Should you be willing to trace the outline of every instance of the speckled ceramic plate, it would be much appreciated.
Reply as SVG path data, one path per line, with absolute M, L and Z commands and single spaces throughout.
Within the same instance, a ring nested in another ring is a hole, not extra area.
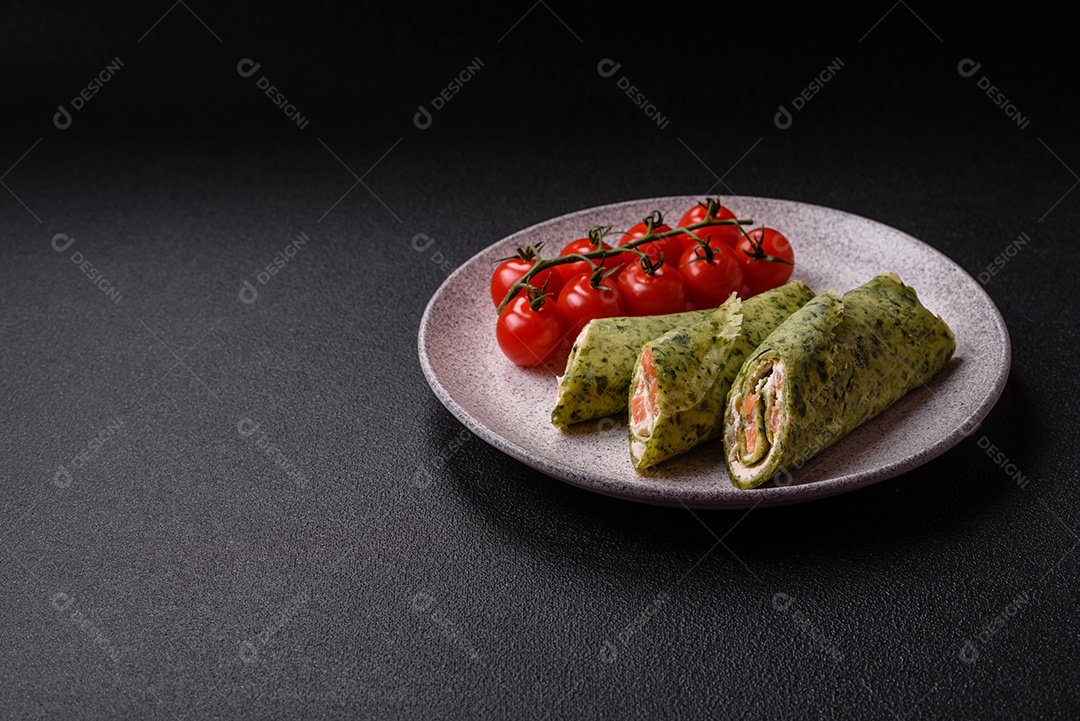
M 701 508 L 741 508 L 795 503 L 846 492 L 901 474 L 944 453 L 978 425 L 998 399 L 1007 378 L 1011 357 L 1009 337 L 1001 315 L 979 284 L 953 261 L 923 242 L 886 225 L 845 212 L 792 201 L 750 197 L 725 198 L 725 202 L 738 216 L 784 230 L 796 252 L 796 277 L 818 292 L 830 287 L 844 292 L 890 269 L 917 290 L 924 305 L 944 318 L 958 338 L 955 359 L 927 385 L 911 392 L 892 407 L 804 465 L 785 486 L 772 482 L 750 491 L 736 489 L 727 478 L 719 440 L 660 465 L 645 477 L 636 473 L 629 462 L 626 419 L 607 418 L 581 424 L 565 433 L 550 424 L 561 366 L 526 370 L 509 363 L 496 344 L 489 284 L 494 259 L 513 255 L 514 248 L 542 240 L 558 249 L 596 224 L 627 228 L 658 207 L 668 218 L 677 219 L 698 197 L 668 197 L 620 203 L 576 212 L 524 229 L 483 250 L 450 275 L 429 302 L 419 329 L 419 355 L 422 368 L 436 396 L 462 423 L 488 443 L 544 473 L 589 490 L 646 503 Z

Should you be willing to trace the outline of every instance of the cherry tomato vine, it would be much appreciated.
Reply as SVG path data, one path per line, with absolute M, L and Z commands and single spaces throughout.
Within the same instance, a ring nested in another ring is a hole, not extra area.
M 707 242 L 693 232 L 702 228 L 727 225 L 741 226 L 754 224 L 752 219 L 725 218 L 719 217 L 721 206 L 720 198 L 711 198 L 707 201 L 705 217 L 698 222 L 662 230 L 663 218 L 660 211 L 654 211 L 642 221 L 645 227 L 644 235 L 615 248 L 600 247 L 596 250 L 584 253 L 572 253 L 552 258 L 541 258 L 537 247 L 532 247 L 531 257 L 534 261 L 529 269 L 509 286 L 497 309 L 500 314 L 515 296 L 539 274 L 565 264 L 584 261 L 594 265 L 599 261 L 628 254 L 632 254 L 639 258 L 648 257 L 648 253 L 637 249 L 644 244 L 677 236 L 688 236 L 698 242 Z M 589 230 L 589 237 L 601 240 L 611 234 L 612 226 L 597 226 Z M 678 261 L 677 257 L 669 260 L 673 267 Z

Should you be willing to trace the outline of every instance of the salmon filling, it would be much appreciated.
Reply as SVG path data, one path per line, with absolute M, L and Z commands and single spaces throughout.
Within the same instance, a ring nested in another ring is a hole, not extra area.
M 783 364 L 775 360 L 771 365 L 763 370 L 754 387 L 754 391 L 748 393 L 740 402 L 736 400 L 738 436 L 737 452 L 739 461 L 745 468 L 758 463 L 768 456 L 777 436 L 781 421 L 784 380 Z
M 659 412 L 655 362 L 651 347 L 646 347 L 642 353 L 639 365 L 635 373 L 635 384 L 630 403 L 630 419 L 631 431 L 635 439 L 631 446 L 631 451 L 638 459 L 645 448 L 644 443 L 636 439 L 647 440 L 655 427 Z

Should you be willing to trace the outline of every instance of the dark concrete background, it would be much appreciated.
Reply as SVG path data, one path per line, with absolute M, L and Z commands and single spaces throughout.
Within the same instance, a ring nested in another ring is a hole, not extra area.
M 3 493 L 0 497 L 0 717 L 261 718 L 434 717 L 1074 718 L 1077 712 L 1077 436 L 1076 228 L 1079 155 L 1067 23 L 1034 10 L 1007 19 L 973 8 L 947 16 L 909 2 L 861 8 L 859 17 L 761 7 L 710 10 L 618 5 L 596 14 L 549 2 L 487 10 L 454 6 L 370 9 L 329 3 L 223 10 L 190 2 L 103 10 L 12 8 L 0 30 L 6 104 L 0 147 L 0 237 L 8 257 L 0 282 Z M 710 192 L 774 196 L 827 205 L 885 222 L 925 240 L 978 276 L 1023 232 L 1031 240 L 986 283 L 1013 336 L 1013 373 L 998 405 L 973 437 L 917 471 L 845 496 L 781 509 L 692 514 L 598 497 L 535 473 L 475 439 L 433 398 L 416 361 L 416 330 L 424 305 L 451 268 L 510 232 L 580 208 L 632 198 Z M 484 65 L 422 131 L 412 116 L 477 57 Z M 124 64 L 61 131 L 52 117 L 116 57 Z M 844 65 L 782 130 L 773 118 L 837 57 Z M 298 129 L 255 85 L 265 74 L 310 122 Z M 659 129 L 616 86 L 626 75 L 670 122 Z M 1020 128 L 977 85 L 986 76 L 1029 120 Z M 302 234 L 295 256 L 265 285 L 256 274 Z M 76 251 L 115 288 L 113 300 L 70 260 Z M 436 239 L 425 255 L 409 245 L 418 232 Z M 236 73 L 244 57 L 262 64 L 250 79 Z M 606 57 L 622 65 L 611 79 L 596 72 Z M 260 293 L 250 305 L 238 299 L 245 280 Z M 970 78 L 957 71 L 967 57 L 982 64 Z M 433 480 L 423 489 L 409 482 L 421 469 Z

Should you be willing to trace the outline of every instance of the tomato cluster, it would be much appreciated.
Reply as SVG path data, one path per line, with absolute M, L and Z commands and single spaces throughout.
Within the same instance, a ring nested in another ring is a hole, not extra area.
M 502 309 L 495 329 L 499 347 L 513 363 L 529 367 L 549 362 L 571 343 L 586 323 L 596 318 L 665 314 L 719 306 L 734 292 L 745 298 L 786 283 L 793 271 L 794 255 L 790 242 L 779 232 L 765 226 L 746 231 L 738 224 L 713 225 L 674 233 L 702 222 L 737 218 L 731 211 L 715 200 L 696 204 L 684 213 L 675 230 L 665 224 L 658 210 L 624 233 L 616 248 L 604 241 L 611 228 L 592 228 L 586 237 L 567 243 L 556 260 L 539 260 L 540 247 L 528 246 L 512 258 L 503 259 L 493 273 L 490 292 L 497 309 L 514 286 L 538 261 L 544 264 Z M 650 234 L 663 236 L 618 252 L 614 252 Z

